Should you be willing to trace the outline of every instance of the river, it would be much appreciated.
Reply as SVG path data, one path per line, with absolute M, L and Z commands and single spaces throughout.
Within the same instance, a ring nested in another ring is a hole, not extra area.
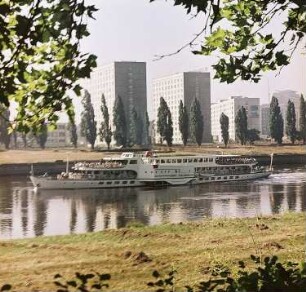
M 163 188 L 130 188 L 99 190 L 44 190 L 34 191 L 27 177 L 18 176 L 14 177 L 0 177 L 0 239 L 26 238 L 47 235 L 59 235 L 99 231 L 111 228 L 121 228 L 132 222 L 140 222 L 145 225 L 152 225 L 170 222 L 175 223 L 198 220 L 214 217 L 249 217 L 275 214 L 290 211 L 306 211 L 306 166 L 291 166 L 276 168 L 270 178 L 252 181 L 246 181 Z

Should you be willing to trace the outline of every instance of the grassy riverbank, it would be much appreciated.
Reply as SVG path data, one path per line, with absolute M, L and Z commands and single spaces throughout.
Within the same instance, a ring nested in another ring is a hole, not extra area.
M 200 223 L 170 224 L 152 227 L 134 227 L 80 235 L 52 237 L 42 237 L 34 239 L 7 241 L 0 241 L 0 284 L 11 283 L 16 290 L 29 291 L 54 291 L 53 276 L 58 273 L 71 280 L 76 271 L 86 273 L 94 271 L 111 274 L 110 290 L 147 290 L 146 283 L 152 280 L 152 271 L 156 269 L 162 272 L 168 272 L 174 267 L 178 272 L 176 286 L 193 285 L 200 280 L 208 277 L 207 270 L 217 264 L 226 265 L 235 270 L 239 260 L 248 260 L 251 254 L 266 256 L 271 255 L 278 255 L 281 261 L 290 260 L 300 262 L 305 258 L 305 213 L 288 213 L 282 216 L 241 219 L 222 219 L 206 220 Z
M 0 151 L 0 164 L 36 163 L 41 162 L 53 162 L 59 160 L 66 160 L 68 156 L 70 161 L 81 160 L 99 160 L 101 157 L 111 155 L 118 155 L 118 153 L 110 152 L 99 152 L 75 149 L 51 149 L 41 150 L 38 149 L 34 150 L 18 150 Z M 172 151 L 177 154 L 190 154 L 192 155 L 201 153 L 216 154 L 223 154 L 256 155 L 270 155 L 271 153 L 280 154 L 306 154 L 306 145 L 300 145 L 272 146 L 271 145 L 249 146 L 230 145 L 228 148 L 217 148 L 217 146 L 211 145 L 209 146 L 203 145 L 199 147 L 186 146 L 186 147 L 175 146 L 170 148 L 166 147 L 156 147 L 157 150 L 162 151 Z

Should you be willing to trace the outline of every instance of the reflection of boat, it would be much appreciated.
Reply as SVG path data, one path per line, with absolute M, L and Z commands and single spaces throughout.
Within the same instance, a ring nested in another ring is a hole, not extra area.
M 113 158 L 105 158 L 98 162 L 90 162 L 78 163 L 74 165 L 73 170 L 69 172 L 67 167 L 66 171 L 54 177 L 49 175 L 37 176 L 31 175 L 31 180 L 34 186 L 38 188 L 49 189 L 66 189 L 89 188 L 103 188 L 126 187 L 150 185 L 181 185 L 205 183 L 219 181 L 230 181 L 254 179 L 267 177 L 272 173 L 257 165 L 257 161 L 253 158 L 246 158 L 238 156 L 223 155 L 183 156 L 176 156 L 158 157 L 147 151 L 145 155 L 132 153 L 122 153 L 121 157 Z

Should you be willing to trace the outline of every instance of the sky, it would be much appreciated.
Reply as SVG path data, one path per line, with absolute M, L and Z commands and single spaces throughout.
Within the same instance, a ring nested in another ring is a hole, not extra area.
M 178 54 L 158 61 L 154 61 L 156 55 L 161 55 L 174 52 L 192 39 L 203 27 L 204 20 L 200 17 L 193 18 L 180 6 L 173 6 L 173 0 L 157 0 L 151 3 L 147 0 L 87 0 L 88 3 L 95 4 L 99 11 L 95 14 L 96 20 L 89 23 L 90 36 L 83 41 L 82 50 L 98 55 L 98 65 L 104 65 L 114 61 L 142 61 L 147 62 L 148 108 L 151 108 L 151 87 L 152 79 L 184 71 L 208 71 L 214 76 L 211 66 L 214 61 L 213 57 L 194 55 L 189 48 Z M 290 65 L 286 67 L 280 72 L 271 72 L 264 75 L 261 82 L 257 84 L 246 82 L 238 82 L 228 85 L 212 79 L 211 90 L 212 103 L 222 99 L 226 99 L 233 95 L 241 95 L 249 97 L 260 97 L 262 104 L 267 103 L 275 90 L 291 89 L 300 92 L 306 92 L 306 56 L 297 51 Z M 281 22 L 276 22 L 274 29 L 277 29 Z

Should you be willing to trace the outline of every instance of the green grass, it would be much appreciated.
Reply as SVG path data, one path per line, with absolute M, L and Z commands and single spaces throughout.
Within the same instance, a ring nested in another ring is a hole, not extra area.
M 239 259 L 249 262 L 249 255 L 254 254 L 259 256 L 276 255 L 283 261 L 290 260 L 298 262 L 303 260 L 305 256 L 305 213 L 288 213 L 282 216 L 242 219 L 220 219 L 206 220 L 202 222 L 181 224 L 171 224 L 149 227 L 133 227 L 87 234 L 51 237 L 41 237 L 33 239 L 6 241 L 0 242 L 0 284 L 11 283 L 16 290 L 31 291 L 35 290 L 46 291 L 54 290 L 53 277 L 58 272 L 70 280 L 76 271 L 86 273 L 94 271 L 111 274 L 110 290 L 147 290 L 146 283 L 152 280 L 152 271 L 156 269 L 162 272 L 169 272 L 173 267 L 179 272 L 177 286 L 192 285 L 208 277 L 206 272 L 209 267 L 218 264 L 228 265 L 235 273 Z M 152 261 L 142 262 L 136 257 L 143 251 Z

